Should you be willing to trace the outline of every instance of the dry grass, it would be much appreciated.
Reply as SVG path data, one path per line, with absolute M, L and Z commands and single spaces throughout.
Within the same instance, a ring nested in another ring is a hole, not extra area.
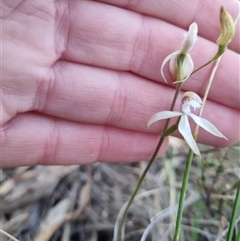
M 132 192 L 146 164 L 145 162 L 129 164 L 102 164 L 98 163 L 90 166 L 46 166 L 24 167 L 1 170 L 1 185 L 0 189 L 1 201 L 1 229 L 21 241 L 111 241 L 115 222 L 121 208 Z M 235 184 L 240 177 L 239 149 L 235 148 L 219 150 L 210 147 L 202 146 L 203 159 L 195 158 L 192 168 L 184 216 L 182 240 L 200 241 L 223 240 L 231 213 L 235 190 Z M 125 241 L 139 241 L 143 235 L 150 231 L 145 240 L 150 241 L 171 240 L 176 212 L 176 204 L 178 199 L 187 150 L 183 142 L 172 139 L 171 146 L 165 156 L 155 161 L 143 184 L 140 193 L 129 212 L 126 224 L 126 232 Z M 1 233 L 1 241 L 11 240 L 5 234 Z M 238 222 L 238 229 L 240 224 L 240 216 Z

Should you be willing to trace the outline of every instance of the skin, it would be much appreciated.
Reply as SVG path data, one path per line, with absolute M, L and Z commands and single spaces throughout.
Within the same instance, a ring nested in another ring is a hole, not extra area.
M 52 0 L 42 1 L 7 1 L 2 2 L 1 18 L 3 22 L 1 54 L 2 58 L 1 91 L 1 167 L 42 164 L 44 165 L 93 163 L 97 161 L 112 162 L 127 162 L 148 159 L 155 148 L 164 123 L 159 122 L 146 129 L 147 122 L 153 114 L 162 110 L 168 110 L 175 91 L 167 67 L 165 71 L 169 82 L 165 83 L 160 73 L 161 63 L 167 55 L 181 48 L 184 33 L 192 22 L 197 22 L 199 29 L 198 40 L 191 53 L 196 68 L 210 59 L 215 53 L 217 49 L 215 42 L 219 35 L 219 10 L 222 4 L 235 19 L 238 13 L 239 3 L 233 0 L 229 1 L 220 0 L 213 3 L 209 0 L 197 1 L 158 1 L 152 0 L 126 1 L 109 0 L 103 1 L 56 1 Z M 233 51 L 240 51 L 238 30 L 222 59 L 203 116 L 216 125 L 229 140 L 220 139 L 209 134 L 202 130 L 199 136 L 199 142 L 219 147 L 232 145 L 240 139 L 238 127 L 240 118 L 239 88 L 239 55 Z M 212 66 L 209 66 L 194 75 L 184 83 L 183 91 L 193 91 L 203 96 Z M 167 149 L 167 140 L 158 155 L 160 155 Z M 176 109 L 181 108 L 177 104 Z

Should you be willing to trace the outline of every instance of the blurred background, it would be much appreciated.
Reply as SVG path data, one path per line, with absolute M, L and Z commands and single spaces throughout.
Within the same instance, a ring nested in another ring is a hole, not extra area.
M 1 229 L 12 235 L 15 239 L 7 238 L 4 234 L 0 234 L 0 241 L 16 240 L 25 241 L 112 241 L 114 226 L 119 212 L 135 187 L 147 163 L 140 159 L 138 163 L 118 164 L 97 163 L 89 166 L 44 166 L 22 167 L 0 170 L 0 204 L 1 216 L 0 221 Z M 200 145 L 202 157 L 194 157 L 185 205 L 181 237 L 182 241 L 207 241 L 224 240 L 231 214 L 236 191 L 236 186 L 240 179 L 240 143 L 230 148 L 221 149 Z M 147 241 L 168 241 L 172 240 L 178 200 L 183 176 L 188 148 L 183 141 L 171 137 L 169 149 L 166 154 L 155 161 L 145 179 L 138 195 L 129 211 L 125 228 L 125 241 L 138 241 L 142 238 Z M 236 241 L 236 233 L 240 228 L 240 211 L 239 211 L 234 239 Z

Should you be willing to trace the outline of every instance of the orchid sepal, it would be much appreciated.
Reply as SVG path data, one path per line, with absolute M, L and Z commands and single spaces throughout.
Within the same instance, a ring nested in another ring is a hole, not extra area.
M 178 51 L 176 51 L 168 55 L 163 61 L 161 67 L 161 74 L 165 82 L 167 83 L 167 79 L 165 77 L 163 70 L 164 67 L 169 60 L 171 60 L 171 58 L 175 57 L 173 56 L 178 56 L 180 53 L 179 49 Z M 171 68 L 170 71 L 171 73 Z
M 191 149 L 196 155 L 201 156 L 201 155 L 195 140 L 193 137 L 190 126 L 187 115 L 182 115 L 182 116 L 179 123 L 178 129 L 181 134 L 187 143 L 188 145 Z
M 228 140 L 227 137 L 224 136 L 212 123 L 205 119 L 201 117 L 195 115 L 191 113 L 189 113 L 188 116 L 189 116 L 193 119 L 196 124 L 200 126 L 205 130 L 215 136 L 226 139 L 227 140 Z
M 161 120 L 168 119 L 174 117 L 181 116 L 182 114 L 181 112 L 175 111 L 161 111 L 163 112 L 159 112 L 153 115 L 149 120 L 147 124 L 148 129 L 150 125 L 151 125 L 155 122 Z

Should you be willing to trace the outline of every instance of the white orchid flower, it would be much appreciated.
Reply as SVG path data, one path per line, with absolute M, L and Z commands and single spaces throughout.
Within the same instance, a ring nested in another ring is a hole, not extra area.
M 191 24 L 187 33 L 185 36 L 185 39 L 181 49 L 174 52 L 167 56 L 164 60 L 161 67 L 161 73 L 166 83 L 167 81 L 163 73 L 163 69 L 167 62 L 170 61 L 169 68 L 172 75 L 175 80 L 177 77 L 177 62 L 180 55 L 184 55 L 185 56 L 182 63 L 181 70 L 181 74 L 178 78 L 174 83 L 184 82 L 191 74 L 194 68 L 194 65 L 191 57 L 188 52 L 191 50 L 195 43 L 197 39 L 198 26 L 195 22 Z
M 190 107 L 193 107 L 194 110 L 200 108 L 202 104 L 202 100 L 201 99 L 196 93 L 192 92 L 188 91 L 190 92 L 185 92 L 183 96 L 182 101 L 181 111 L 165 111 L 159 112 L 153 115 L 149 120 L 147 125 L 148 127 L 157 121 L 174 117 L 180 117 L 180 120 L 178 125 L 178 129 L 181 134 L 189 146 L 195 154 L 201 156 L 200 152 L 194 139 L 192 134 L 189 122 L 188 117 L 191 117 L 197 125 L 201 126 L 204 129 L 215 136 L 227 139 L 212 123 L 207 120 L 192 113 L 191 112 Z

